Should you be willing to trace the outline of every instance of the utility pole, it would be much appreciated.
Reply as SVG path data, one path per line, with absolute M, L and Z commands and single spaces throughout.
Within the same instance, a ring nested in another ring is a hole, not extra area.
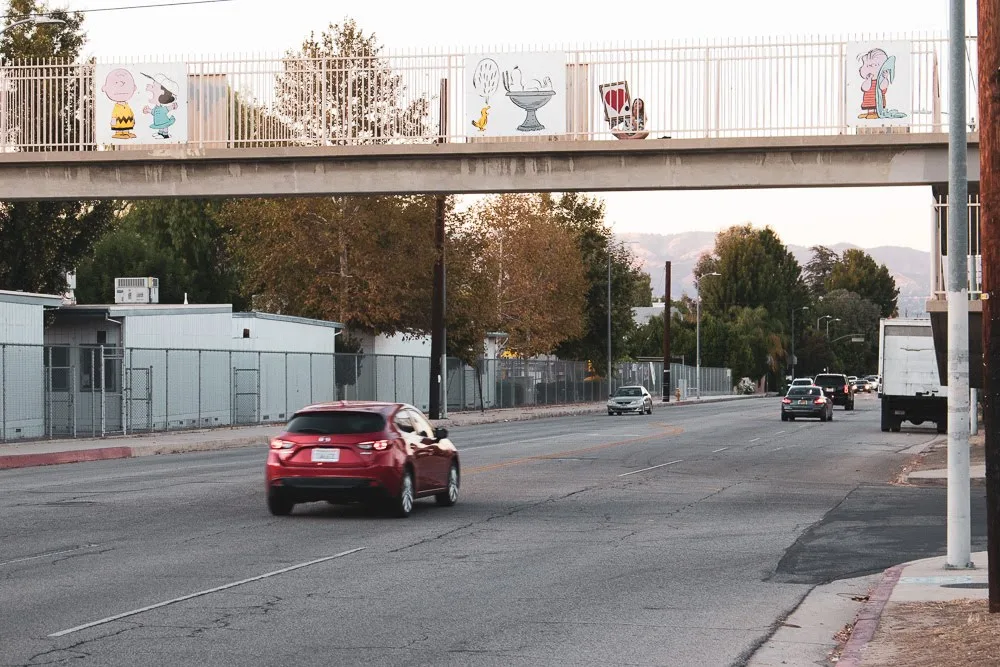
M 670 308 L 671 306 L 671 261 L 665 261 L 665 278 L 664 309 L 663 366 L 662 389 L 662 402 L 669 402 L 670 398 L 671 380 L 671 318 Z
M 948 308 L 947 368 L 948 380 L 947 450 L 948 456 L 947 501 L 947 549 L 946 566 L 950 568 L 972 568 L 971 557 L 970 488 L 969 467 L 969 392 L 968 301 L 968 218 L 966 72 L 965 0 L 949 0 L 949 176 L 947 256 L 948 260 L 947 298 Z
M 447 401 L 445 385 L 446 363 L 445 298 L 445 196 L 437 195 L 436 201 L 434 231 L 435 259 L 433 278 L 432 315 L 429 404 L 429 415 L 431 419 L 441 419 L 447 417 Z M 448 80 L 442 78 L 439 114 L 439 143 L 446 142 L 448 131 L 447 112 Z
M 983 333 L 984 354 L 983 389 L 987 500 L 989 612 L 1000 613 L 1000 430 L 1000 310 L 1000 294 L 996 290 L 1000 277 L 1000 0 L 978 0 L 978 60 L 980 145 L 980 216 L 982 267 Z

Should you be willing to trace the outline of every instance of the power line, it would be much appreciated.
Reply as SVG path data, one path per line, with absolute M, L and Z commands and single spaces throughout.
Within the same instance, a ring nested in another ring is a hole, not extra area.
M 235 0 L 183 0 L 176 2 L 170 2 L 142 5 L 132 5 L 115 7 L 73 10 L 66 9 L 59 11 L 64 11 L 69 14 L 79 13 L 83 14 L 114 11 L 122 11 L 155 8 L 173 7 L 195 5 L 214 4 L 226 2 L 232 2 Z M 18 18 L 41 17 L 50 16 L 52 11 L 45 13 L 33 13 L 22 15 L 17 15 L 9 14 L 1 17 L 5 19 Z

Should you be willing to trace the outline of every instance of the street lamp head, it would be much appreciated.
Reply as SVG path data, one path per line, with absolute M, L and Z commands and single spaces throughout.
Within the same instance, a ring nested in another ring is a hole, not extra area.
M 66 21 L 49 16 L 33 16 L 13 22 L 0 30 L 0 34 L 1 34 L 13 28 L 25 25 L 60 24 L 65 24 Z

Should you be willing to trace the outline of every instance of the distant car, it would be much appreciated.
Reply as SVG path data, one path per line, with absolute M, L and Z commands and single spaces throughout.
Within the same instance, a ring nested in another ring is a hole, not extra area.
M 861 392 L 870 393 L 872 389 L 871 383 L 867 379 L 863 378 L 859 378 L 853 381 L 852 386 L 855 392 Z
M 881 385 L 881 380 L 879 376 L 875 375 L 868 375 L 865 379 L 869 381 L 872 391 L 878 391 Z
M 652 414 L 652 398 L 649 392 L 642 386 L 625 386 L 617 389 L 615 393 L 609 397 L 607 405 L 608 415 L 622 414 L 624 412 L 635 412 L 641 414 Z
M 782 398 L 781 411 L 781 421 L 792 421 L 798 417 L 806 417 L 817 418 L 821 421 L 829 421 L 833 419 L 833 401 L 827 397 L 819 386 L 794 386 L 789 388 L 786 396 Z
M 457 502 L 460 482 L 459 455 L 445 428 L 433 428 L 418 409 L 408 404 L 371 402 L 341 402 L 306 406 L 294 414 L 281 434 L 271 440 L 266 465 L 267 508 L 276 516 L 289 515 L 297 503 L 327 501 L 332 503 L 377 502 L 399 517 L 406 518 L 411 512 L 416 498 L 434 496 L 439 505 L 452 506 Z
M 825 396 L 832 399 L 834 405 L 840 405 L 844 406 L 845 410 L 854 410 L 854 392 L 846 375 L 840 374 L 825 373 L 816 376 L 814 380 L 815 385 L 821 387 Z
M 814 386 L 813 378 L 796 378 L 792 380 L 790 387 L 791 386 Z

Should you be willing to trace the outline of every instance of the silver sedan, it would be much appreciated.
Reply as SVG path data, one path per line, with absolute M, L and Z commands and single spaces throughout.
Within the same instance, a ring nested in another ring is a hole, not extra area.
M 652 398 L 649 392 L 642 386 L 625 386 L 617 389 L 615 393 L 610 396 L 607 405 L 608 415 L 621 414 L 625 412 L 634 412 L 640 414 L 652 414 Z

